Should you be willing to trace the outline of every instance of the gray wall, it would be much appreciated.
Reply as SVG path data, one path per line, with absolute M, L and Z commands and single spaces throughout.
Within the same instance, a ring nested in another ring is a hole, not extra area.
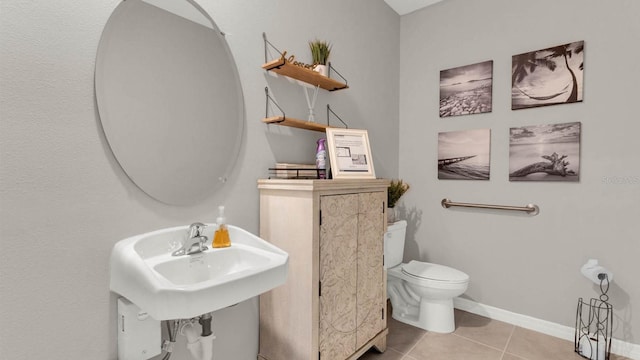
M 265 74 L 260 66 L 264 63 L 263 30 L 277 47 L 309 63 L 308 41 L 317 37 L 333 42 L 333 64 L 349 80 L 350 90 L 319 94 L 316 111 L 323 120 L 326 102 L 353 128 L 368 128 L 377 176 L 393 177 L 398 175 L 398 122 L 400 17 L 381 0 L 324 1 L 320 4 L 308 0 L 230 1 L 197 1 L 226 33 L 240 72 L 246 104 L 246 132 L 237 169 L 221 191 L 195 206 L 168 206 L 145 195 L 127 177 L 114 158 L 102 132 L 94 98 L 93 73 L 97 48 L 103 26 L 119 1 L 8 1 L 0 2 L 0 296 L 0 354 L 6 359 L 116 359 L 115 297 L 108 292 L 109 254 L 114 243 L 128 236 L 195 221 L 215 221 L 218 204 L 225 204 L 229 222 L 258 233 L 258 198 L 256 180 L 267 176 L 267 169 L 277 161 L 313 161 L 318 133 L 286 128 L 268 127 L 260 122 L 265 108 L 264 87 L 268 84 L 288 115 L 304 118 L 307 109 L 301 88 Z M 215 317 L 226 324 L 224 332 L 228 337 L 252 331 L 246 324 L 257 318 L 254 301 L 238 315 L 253 317 L 239 322 L 227 313 Z M 221 359 L 241 359 L 232 351 L 239 346 L 218 334 L 217 348 Z M 257 338 L 254 334 L 242 342 L 255 353 Z
M 410 221 L 409 237 L 404 260 L 420 259 L 453 266 L 470 274 L 471 281 L 466 297 L 480 303 L 573 327 L 578 297 L 590 298 L 599 295 L 598 287 L 580 274 L 580 267 L 590 258 L 596 258 L 615 274 L 609 293 L 615 312 L 614 337 L 636 344 L 640 343 L 640 289 L 637 277 L 640 272 L 639 210 L 640 188 L 637 141 L 640 124 L 637 120 L 637 85 L 640 79 L 637 63 L 640 34 L 640 2 L 633 0 L 600 1 L 596 0 L 535 1 L 511 0 L 468 1 L 449 0 L 401 18 L 400 127 L 400 176 L 413 186 L 403 199 L 402 212 Z M 585 42 L 584 101 L 579 103 L 512 111 L 510 104 L 511 55 L 581 40 Z M 569 122 L 582 122 L 580 181 L 576 183 L 508 182 L 509 127 Z M 493 82 L 493 112 L 478 115 L 438 118 L 439 71 L 492 59 L 494 63 Z M 437 132 L 480 128 L 491 128 L 491 179 L 487 181 L 437 180 Z M 444 197 L 454 201 L 514 205 L 538 204 L 541 213 L 534 217 L 506 213 L 471 210 L 445 210 L 439 204 Z

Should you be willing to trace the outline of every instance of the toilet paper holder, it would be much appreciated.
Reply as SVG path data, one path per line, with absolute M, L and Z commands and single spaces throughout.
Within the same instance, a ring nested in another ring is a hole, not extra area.
M 613 281 L 613 273 L 608 270 L 599 264 L 597 259 L 589 259 L 581 268 L 581 273 L 586 277 L 596 284 L 601 285 L 606 275 L 607 284 Z
M 602 266 L 598 265 L 598 261 L 594 259 L 590 259 L 581 269 L 583 275 L 597 284 L 599 284 L 601 293 L 599 299 L 591 298 L 588 303 L 579 298 L 576 315 L 574 346 L 574 351 L 582 357 L 591 360 L 610 360 L 610 355 L 611 343 L 613 324 L 613 311 L 612 306 L 608 301 L 609 298 L 607 294 L 609 288 L 609 284 L 613 277 L 613 274 Z

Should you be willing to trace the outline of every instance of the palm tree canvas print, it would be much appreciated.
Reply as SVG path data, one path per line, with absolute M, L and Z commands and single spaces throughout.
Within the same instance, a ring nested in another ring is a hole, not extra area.
M 493 62 L 492 60 L 474 64 L 440 71 L 440 102 L 439 113 L 441 118 L 452 116 L 492 112 L 492 76 Z
M 567 123 L 518 127 L 510 129 L 509 166 L 509 181 L 579 181 L 580 156 L 580 143 L 581 123 L 577 122 Z
M 512 56 L 512 110 L 567 103 L 581 102 L 583 97 L 584 45 L 584 40 L 539 50 Z
M 482 180 L 489 180 L 490 176 L 490 129 L 475 129 L 473 130 L 468 130 L 444 132 L 438 133 L 438 179 Z

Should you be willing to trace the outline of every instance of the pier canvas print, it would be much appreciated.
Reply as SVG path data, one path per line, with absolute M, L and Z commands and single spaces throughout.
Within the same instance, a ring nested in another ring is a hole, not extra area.
M 470 130 L 444 132 L 438 133 L 438 179 L 486 180 L 490 178 L 490 129 L 476 129 Z
M 492 112 L 492 77 L 493 61 L 486 61 L 479 63 L 440 71 L 440 100 L 439 113 L 441 118 L 452 116 Z
M 512 56 L 512 110 L 568 103 L 581 102 L 583 98 L 584 40 Z
M 567 123 L 510 128 L 509 169 L 509 181 L 579 181 L 581 122 L 577 122 Z

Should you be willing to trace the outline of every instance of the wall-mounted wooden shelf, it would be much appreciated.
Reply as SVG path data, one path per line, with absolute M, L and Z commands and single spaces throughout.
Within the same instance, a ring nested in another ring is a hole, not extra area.
M 298 80 L 305 82 L 314 86 L 318 86 L 323 89 L 330 91 L 340 90 L 348 88 L 347 84 L 338 81 L 332 78 L 322 75 L 316 71 L 292 64 L 287 60 L 283 58 L 280 58 L 261 65 L 263 69 Z
M 333 127 L 328 125 L 302 120 L 281 116 L 275 116 L 273 117 L 262 118 L 262 122 L 268 124 L 273 124 L 309 130 L 321 132 L 325 132 L 327 128 Z
M 327 63 L 329 76 L 325 76 L 311 69 L 296 65 L 285 58 L 286 52 L 283 53 L 273 46 L 267 39 L 266 33 L 263 33 L 263 37 L 265 46 L 265 64 L 261 65 L 264 70 L 288 77 L 314 86 L 315 93 L 311 102 L 307 92 L 307 88 L 303 86 L 311 114 L 315 102 L 315 96 L 320 88 L 330 91 L 334 91 L 348 88 L 347 80 L 331 66 L 331 62 Z M 265 116 L 262 120 L 263 123 L 290 127 L 321 132 L 325 132 L 327 128 L 334 127 L 329 125 L 329 117 L 331 112 L 346 127 L 347 125 L 336 113 L 331 110 L 327 103 L 327 120 L 326 125 L 310 121 L 301 120 L 284 116 L 285 112 L 269 94 L 268 87 L 265 87 L 266 101 L 266 107 Z M 268 44 L 282 56 L 269 62 L 268 50 Z M 275 105 L 283 115 L 280 116 L 269 116 L 269 104 Z M 341 82 L 331 77 L 333 71 L 345 82 Z

